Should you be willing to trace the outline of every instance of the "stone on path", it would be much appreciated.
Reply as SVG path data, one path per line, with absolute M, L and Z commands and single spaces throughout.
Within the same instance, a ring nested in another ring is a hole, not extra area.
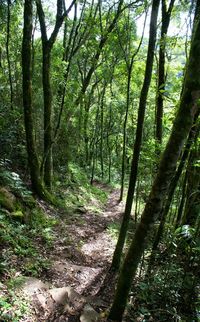
M 90 304 L 86 304 L 80 317 L 80 322 L 95 322 L 99 321 L 99 314 L 94 310 Z
M 44 283 L 40 280 L 36 278 L 31 277 L 27 277 L 22 287 L 23 293 L 28 295 L 34 299 L 33 303 L 40 305 L 44 311 L 44 315 L 48 317 L 49 313 L 50 314 L 56 313 L 57 309 L 62 307 L 62 313 L 65 314 L 76 315 L 81 313 L 80 320 L 82 322 L 94 322 L 98 321 L 99 316 L 98 314 L 87 301 L 87 299 L 83 296 L 78 293 L 70 287 L 52 288 L 50 289 L 51 285 Z

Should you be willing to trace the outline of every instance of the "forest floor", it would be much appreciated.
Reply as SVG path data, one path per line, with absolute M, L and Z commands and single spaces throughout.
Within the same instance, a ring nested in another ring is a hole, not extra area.
M 64 212 L 55 214 L 51 208 L 49 208 L 43 203 L 40 205 L 45 209 L 49 216 L 56 216 L 58 222 L 53 229 L 53 241 L 51 247 L 46 248 L 40 239 L 37 240 L 38 247 L 43 257 L 49 260 L 50 264 L 48 268 L 41 274 L 40 279 L 32 278 L 28 278 L 24 286 L 23 291 L 32 297 L 32 311 L 30 316 L 21 321 L 80 321 L 84 322 L 103 321 L 107 310 L 113 297 L 114 285 L 114 277 L 109 271 L 113 253 L 116 242 L 116 228 L 119 224 L 123 209 L 123 203 L 118 203 L 119 195 L 119 189 L 112 189 L 105 185 L 98 186 L 108 193 L 108 200 L 106 204 L 100 212 L 94 212 L 88 211 L 83 207 L 76 210 L 78 211 L 70 215 Z M 93 203 L 98 209 L 98 201 L 94 199 Z M 50 294 L 48 289 L 53 290 Z

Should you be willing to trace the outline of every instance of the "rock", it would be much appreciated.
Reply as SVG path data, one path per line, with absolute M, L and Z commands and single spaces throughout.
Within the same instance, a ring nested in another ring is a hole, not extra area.
M 14 195 L 5 188 L 4 187 L 0 187 L 0 205 L 11 212 L 13 212 L 15 209 L 16 199 Z
M 69 287 L 64 287 L 60 288 L 54 288 L 49 290 L 49 292 L 54 300 L 57 304 L 65 306 L 64 305 L 68 302 L 69 298 L 69 295 L 71 291 L 71 288 Z
M 50 284 L 44 283 L 40 280 L 36 278 L 32 277 L 28 277 L 25 281 L 21 287 L 23 292 L 33 298 L 33 305 L 38 305 L 43 308 L 44 312 L 48 312 L 48 314 L 55 314 L 52 312 L 58 312 L 57 310 L 59 309 L 61 313 L 60 318 L 62 315 L 66 319 L 68 315 L 75 316 L 81 312 L 82 312 L 80 318 L 80 322 L 94 322 L 98 321 L 100 317 L 98 313 L 93 309 L 91 305 L 87 303 L 86 298 L 81 295 L 74 290 L 70 287 L 54 288 L 50 289 Z
M 94 310 L 90 304 L 86 304 L 80 317 L 80 322 L 95 322 L 99 321 L 100 317 L 98 313 Z
M 62 288 L 58 288 L 50 289 L 49 292 L 51 294 L 52 298 L 58 306 L 59 305 L 63 305 L 64 307 L 64 312 L 67 312 L 72 315 L 76 314 L 77 312 L 81 310 L 86 302 L 86 299 L 70 287 L 64 287 Z
M 22 291 L 28 295 L 31 296 L 40 291 L 40 290 L 44 290 L 46 291 L 50 288 L 50 284 L 44 283 L 40 280 L 36 278 L 32 277 L 25 277 L 25 281 L 22 286 Z

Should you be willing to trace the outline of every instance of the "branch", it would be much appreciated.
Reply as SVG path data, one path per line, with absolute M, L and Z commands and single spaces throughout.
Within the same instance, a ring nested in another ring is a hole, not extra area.
M 64 14 L 63 12 L 64 8 L 63 4 L 63 0 L 57 0 L 57 10 L 56 21 L 54 29 L 49 39 L 49 45 L 51 49 L 57 37 L 59 31 L 61 27 L 65 17 L 67 17 L 72 8 L 76 2 L 76 0 L 73 0 L 67 10 L 64 11 Z
M 45 16 L 41 2 L 41 0 L 36 0 L 36 3 L 38 15 L 40 23 L 41 34 L 42 38 L 42 42 L 46 42 L 48 40 L 47 35 L 47 33 L 45 21 Z

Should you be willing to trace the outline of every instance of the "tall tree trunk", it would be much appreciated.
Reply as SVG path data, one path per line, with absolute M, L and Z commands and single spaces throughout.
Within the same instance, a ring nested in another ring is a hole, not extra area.
M 44 167 L 44 181 L 46 186 L 50 189 L 51 189 L 52 179 L 52 94 L 50 78 L 50 67 L 51 53 L 51 49 L 46 41 L 43 41 L 43 74 L 42 72 L 43 80 L 43 88 L 44 110 L 44 154 L 45 158 Z
M 109 133 L 111 129 L 112 112 L 112 106 L 110 102 L 109 109 L 109 121 L 107 131 L 107 142 L 108 158 L 108 183 L 112 182 L 111 181 L 111 168 L 112 162 L 111 151 L 112 153 L 111 143 L 109 137 Z
M 7 31 L 6 48 L 6 52 L 8 67 L 9 84 L 10 88 L 10 106 L 12 111 L 13 109 L 13 88 L 12 77 L 11 70 L 10 53 L 9 49 L 10 39 L 10 23 L 11 13 L 10 15 L 11 0 L 7 0 Z
M 32 0 L 25 0 L 24 7 L 24 27 L 23 32 L 22 55 L 22 63 L 23 85 L 23 97 L 24 113 L 24 117 L 26 136 L 26 141 L 29 167 L 30 171 L 32 185 L 33 189 L 40 197 L 44 197 L 45 195 L 40 174 L 39 164 L 38 157 L 36 150 L 35 136 L 34 129 L 33 113 L 32 100 L 32 14 L 33 16 Z
M 99 125 L 98 121 L 99 121 L 100 108 L 98 103 L 97 108 L 95 121 L 94 138 L 93 142 L 94 142 L 91 148 L 92 150 L 91 158 L 92 162 L 91 177 L 90 181 L 91 183 L 92 184 L 93 184 L 95 169 L 95 164 L 97 157 L 97 145 L 98 137 Z
M 130 103 L 130 96 L 131 80 L 131 76 L 133 64 L 134 60 L 132 58 L 130 65 L 127 69 L 128 74 L 127 77 L 127 84 L 126 103 L 126 109 L 124 122 L 123 129 L 123 146 L 122 157 L 121 176 L 121 183 L 120 196 L 119 201 L 122 201 L 123 197 L 124 189 L 124 183 L 126 164 L 125 165 L 126 157 L 126 137 L 127 139 L 126 132 L 128 117 L 128 115 Z
M 178 167 L 176 172 L 170 184 L 168 193 L 166 201 L 163 209 L 162 210 L 160 215 L 161 219 L 155 238 L 153 243 L 152 250 L 149 262 L 147 274 L 151 273 L 151 270 L 153 266 L 157 249 L 163 234 L 165 223 L 167 218 L 174 194 L 176 188 L 181 175 L 184 168 L 190 152 L 191 147 L 193 143 L 194 138 L 196 134 L 197 129 L 194 123 L 194 127 L 191 128 L 185 148 Z
M 44 114 L 44 155 L 41 167 L 42 173 L 44 172 L 44 181 L 46 186 L 51 190 L 52 178 L 52 146 L 53 142 L 52 133 L 52 92 L 50 78 L 51 51 L 56 40 L 58 33 L 63 22 L 64 18 L 69 12 L 76 1 L 77 0 L 72 0 L 72 1 L 68 9 L 64 11 L 64 4 L 62 0 L 57 0 L 57 10 L 55 26 L 48 40 L 47 34 L 47 30 L 46 26 L 45 17 L 41 0 L 36 0 L 37 10 L 38 15 L 40 24 L 42 45 L 43 65 L 42 69 L 43 73 L 42 75 L 43 85 Z
M 156 152 L 159 157 L 160 153 L 160 150 L 162 142 L 162 134 L 163 112 L 163 94 L 165 90 L 165 58 L 166 38 L 167 34 L 170 20 L 171 14 L 175 0 L 171 0 L 169 5 L 169 9 L 167 10 L 166 0 L 162 0 L 162 19 L 161 32 L 160 43 L 159 52 L 158 73 L 157 93 L 156 104 L 156 129 L 155 133 L 156 145 Z
M 184 175 L 183 181 L 182 183 L 182 187 L 180 203 L 178 207 L 176 220 L 175 223 L 175 229 L 178 228 L 178 227 L 181 223 L 182 216 L 185 203 L 185 198 L 187 182 L 187 173 L 188 175 L 187 170 Z
M 126 101 L 126 109 L 123 127 L 123 148 L 122 155 L 121 176 L 121 186 L 120 193 L 119 202 L 122 201 L 123 197 L 124 189 L 124 183 L 126 168 L 126 142 L 127 138 L 126 131 L 128 118 L 130 103 L 131 92 L 130 94 L 131 88 L 131 78 L 134 61 L 135 58 L 139 52 L 143 40 L 146 23 L 146 21 L 147 13 L 145 16 L 145 20 L 144 22 L 142 35 L 137 49 L 135 51 L 131 56 L 129 59 L 130 51 L 130 42 L 126 45 L 128 49 L 128 55 L 123 47 L 123 44 L 121 43 L 120 36 L 119 38 L 120 46 L 122 50 L 123 51 L 127 69 L 127 80 Z M 130 23 L 130 15 L 128 19 L 129 25 Z
M 106 88 L 106 83 L 104 83 L 101 97 L 100 108 L 101 113 L 100 114 L 100 134 L 101 132 L 100 141 L 100 155 L 101 173 L 101 178 L 103 181 L 104 175 L 104 161 L 103 148 L 104 142 L 103 138 L 104 130 L 104 100 Z
M 191 47 L 189 59 L 186 70 L 185 80 L 182 93 L 179 109 L 177 113 L 169 140 L 161 159 L 157 175 L 155 179 L 147 202 L 141 218 L 141 221 L 137 228 L 122 267 L 119 278 L 113 304 L 110 311 L 109 318 L 112 320 L 121 322 L 127 301 L 133 278 L 135 277 L 136 271 L 145 247 L 145 244 L 152 225 L 157 218 L 162 208 L 164 200 L 166 196 L 170 182 L 176 170 L 176 165 L 186 139 L 193 123 L 194 116 L 199 108 L 200 90 L 200 22 L 199 11 L 196 12 L 195 26 L 191 43 Z
M 196 141 L 192 150 L 190 154 L 190 163 L 188 164 L 187 173 L 188 171 L 187 180 L 186 200 L 183 218 L 183 224 L 187 224 L 193 227 L 194 227 L 200 213 L 200 168 L 198 163 L 199 159 L 200 151 L 200 144 L 197 140 L 196 136 Z
M 115 250 L 112 262 L 111 268 L 115 270 L 119 268 L 121 256 L 125 240 L 131 213 L 132 205 L 135 189 L 137 176 L 139 157 L 141 148 L 142 140 L 143 125 L 144 121 L 146 106 L 147 97 L 150 85 L 152 73 L 155 46 L 156 40 L 157 20 L 159 4 L 160 0 L 154 0 L 152 5 L 151 20 L 150 24 L 149 41 L 147 57 L 146 65 L 145 74 L 143 85 L 140 96 L 140 100 L 138 112 L 137 126 L 136 133 L 136 137 L 134 147 L 129 184 L 128 192 L 126 202 L 125 210 L 121 226 L 118 241 Z

